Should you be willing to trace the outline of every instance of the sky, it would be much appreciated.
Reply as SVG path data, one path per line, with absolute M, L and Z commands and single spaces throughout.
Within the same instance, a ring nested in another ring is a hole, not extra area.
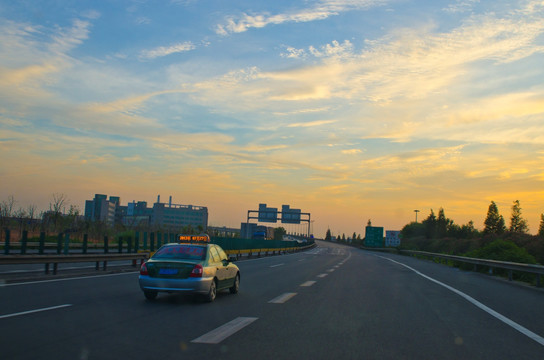
M 525 0 L 328 0 L 318 1 L 118 0 L 114 1 L 56 0 L 0 0 L 0 202 L 13 196 L 19 209 L 33 205 L 46 211 L 55 194 L 64 194 L 70 203 L 83 210 L 85 201 L 98 193 L 121 197 L 121 203 L 174 199 L 172 203 L 208 206 L 210 226 L 238 227 L 261 202 L 280 209 L 283 204 L 311 214 L 312 232 L 321 238 L 329 228 L 333 235 L 363 233 L 367 222 L 396 231 L 414 220 L 417 208 L 419 221 L 443 208 L 446 216 L 461 226 L 471 221 L 481 230 L 491 200 L 496 203 L 508 226 L 513 202 L 518 199 L 532 234 L 537 232 L 544 205 L 544 0 Z

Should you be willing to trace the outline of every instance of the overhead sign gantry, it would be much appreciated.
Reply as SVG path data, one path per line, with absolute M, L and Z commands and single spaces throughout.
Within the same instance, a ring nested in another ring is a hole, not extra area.
M 282 211 L 278 211 L 278 208 L 267 207 L 267 204 L 259 204 L 259 210 L 248 210 L 247 223 L 252 219 L 256 219 L 258 222 L 262 222 L 277 223 L 279 219 L 280 223 L 289 224 L 299 224 L 302 222 L 308 222 L 308 237 L 310 236 L 311 214 L 309 213 L 304 213 L 299 209 L 294 209 L 290 208 L 290 205 L 282 205 Z M 255 216 L 251 214 L 258 214 Z

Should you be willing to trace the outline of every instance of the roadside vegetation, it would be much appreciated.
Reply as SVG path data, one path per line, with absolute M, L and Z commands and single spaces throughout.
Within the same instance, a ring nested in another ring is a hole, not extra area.
M 402 249 L 423 251 L 503 261 L 533 264 L 544 264 L 544 214 L 541 214 L 541 218 L 538 235 L 529 235 L 527 222 L 522 215 L 520 203 L 517 199 L 513 203 L 509 226 L 507 227 L 503 216 L 499 212 L 496 204 L 492 201 L 489 207 L 482 231 L 477 230 L 472 221 L 460 226 L 445 216 L 444 209 L 440 209 L 437 217 L 431 209 L 431 213 L 420 223 L 413 222 L 404 226 L 401 232 L 402 242 Z

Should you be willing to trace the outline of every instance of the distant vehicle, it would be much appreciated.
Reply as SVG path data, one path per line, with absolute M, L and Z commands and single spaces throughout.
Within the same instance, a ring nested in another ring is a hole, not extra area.
M 234 264 L 235 258 L 229 258 L 220 246 L 204 242 L 191 242 L 167 244 L 158 249 L 150 259 L 141 266 L 139 280 L 140 287 L 147 299 L 152 300 L 156 298 L 159 292 L 174 293 L 185 293 L 199 295 L 209 302 L 214 301 L 218 291 L 228 289 L 233 294 L 238 293 L 240 282 L 240 272 L 238 267 Z

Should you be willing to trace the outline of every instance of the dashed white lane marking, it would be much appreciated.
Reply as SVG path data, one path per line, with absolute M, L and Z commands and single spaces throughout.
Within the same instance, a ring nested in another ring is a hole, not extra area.
M 317 277 L 322 278 L 323 278 L 329 275 L 325 273 L 323 274 L 317 275 Z
M 315 281 L 307 281 L 299 286 L 304 287 L 308 287 L 313 285 L 317 282 Z
M 192 343 L 196 343 L 217 344 L 238 331 L 247 326 L 259 318 L 253 317 L 239 317 L 191 341 Z
M 283 263 L 280 264 L 272 265 L 269 267 L 272 268 L 282 266 L 285 264 Z
M 334 268 L 332 269 L 327 270 L 327 272 L 333 272 L 336 270 Z
M 269 303 L 275 303 L 279 304 L 284 303 L 296 295 L 298 294 L 296 293 L 285 293 L 269 301 Z
M 55 306 L 51 307 L 38 309 L 21 312 L 3 315 L 0 316 L 0 319 L 18 316 L 34 313 L 52 310 L 72 306 L 72 304 L 65 304 L 63 305 Z
M 417 274 L 455 293 L 464 298 L 471 303 L 489 314 L 535 341 L 544 346 L 544 338 L 513 321 L 483 304 L 466 294 L 452 287 L 426 275 L 407 265 L 385 257 L 377 256 L 390 261 L 405 267 L 411 270 Z

